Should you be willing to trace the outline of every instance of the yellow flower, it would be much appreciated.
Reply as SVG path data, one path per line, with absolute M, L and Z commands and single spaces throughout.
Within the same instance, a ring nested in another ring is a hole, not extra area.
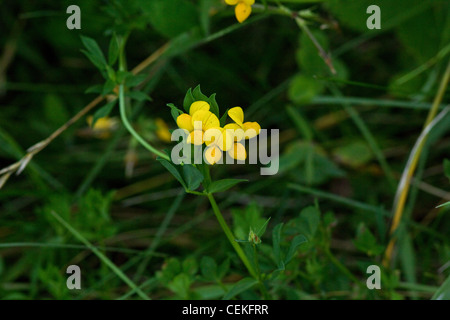
M 245 148 L 243 144 L 239 142 L 235 142 L 234 141 L 233 146 L 228 152 L 228 153 L 232 158 L 240 161 L 244 161 L 247 157 L 246 149 Z
M 110 137 L 111 136 L 111 132 L 115 130 L 118 126 L 118 122 L 116 118 L 104 117 L 97 119 L 92 130 L 94 134 L 95 137 L 102 139 L 106 139 Z M 93 120 L 93 116 L 91 115 L 92 116 L 88 116 L 86 120 L 89 126 L 91 126 Z
M 256 122 L 244 122 L 244 115 L 243 111 L 241 107 L 235 107 L 233 108 L 229 109 L 228 114 L 233 121 L 235 121 L 235 124 L 228 125 L 230 129 L 235 129 L 239 128 L 243 130 L 244 137 L 242 138 L 249 139 L 250 139 L 254 137 L 259 134 L 261 129 L 260 125 Z
M 212 146 L 205 149 L 205 156 L 206 160 L 209 165 L 213 165 L 219 161 L 222 157 L 222 150 L 221 150 L 216 146 Z
M 220 122 L 216 115 L 209 111 L 210 106 L 207 102 L 203 101 L 197 101 L 192 103 L 189 109 L 189 114 L 182 114 L 177 117 L 177 124 L 181 129 L 185 129 L 189 134 L 188 139 L 188 143 L 192 143 L 196 145 L 200 145 L 204 142 L 203 138 L 203 134 L 207 129 L 221 126 L 220 125 Z
M 239 23 L 241 23 L 247 19 L 251 13 L 252 9 L 252 7 L 251 7 L 255 2 L 255 0 L 225 0 L 225 2 L 229 5 L 235 5 L 235 16 Z
M 234 143 L 232 147 L 228 151 L 229 155 L 233 158 L 237 160 L 245 160 L 247 156 L 245 148 L 240 141 L 246 139 L 250 139 L 258 135 L 261 129 L 260 125 L 256 122 L 244 122 L 244 115 L 243 111 L 241 107 L 234 107 L 229 110 L 228 114 L 235 123 L 225 125 L 224 129 L 227 130 L 227 133 L 233 136 Z
M 221 159 L 222 155 L 222 151 L 229 151 L 233 147 L 233 143 L 232 136 L 227 133 L 224 128 L 218 127 L 214 127 L 208 129 L 204 134 L 204 139 L 207 146 L 205 153 L 205 157 L 209 165 L 213 165 Z
M 154 120 L 157 128 L 156 133 L 159 139 L 165 142 L 170 143 L 171 141 L 171 134 L 168 126 L 164 120 L 160 118 L 158 118 Z
M 193 103 L 192 103 L 189 109 L 189 114 L 184 113 L 178 116 L 176 121 L 178 126 L 183 129 L 187 130 L 188 132 L 192 132 L 194 129 L 192 122 L 192 117 L 196 112 L 201 110 L 205 110 L 209 111 L 210 107 L 210 106 L 207 102 L 203 101 L 197 101 Z

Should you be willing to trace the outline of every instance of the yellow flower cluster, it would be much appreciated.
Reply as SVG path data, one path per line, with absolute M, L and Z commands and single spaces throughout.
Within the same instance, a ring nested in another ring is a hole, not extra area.
M 236 107 L 229 110 L 228 114 L 235 123 L 228 124 L 223 127 L 220 126 L 220 122 L 217 116 L 211 112 L 209 103 L 202 101 L 194 101 L 189 108 L 189 114 L 184 113 L 179 115 L 176 120 L 178 127 L 187 131 L 188 135 L 187 142 L 196 145 L 202 145 L 204 142 L 207 147 L 205 151 L 205 157 L 207 161 L 211 165 L 219 161 L 222 157 L 222 152 L 226 152 L 235 159 L 240 160 L 245 160 L 247 156 L 244 146 L 239 142 L 243 140 L 252 138 L 259 134 L 261 128 L 257 122 L 244 122 L 244 114 L 242 108 Z
M 251 7 L 255 2 L 255 0 L 225 0 L 225 2 L 229 5 L 235 5 L 235 16 L 239 23 L 241 23 L 247 19 L 251 13 L 252 9 L 252 7 Z

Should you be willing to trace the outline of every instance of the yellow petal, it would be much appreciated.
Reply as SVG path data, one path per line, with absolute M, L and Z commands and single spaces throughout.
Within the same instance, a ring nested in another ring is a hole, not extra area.
M 160 140 L 164 142 L 169 143 L 171 142 L 171 135 L 170 131 L 166 130 L 164 130 L 160 129 L 156 131 L 156 134 Z
M 234 142 L 233 140 L 233 136 L 226 133 L 228 132 L 225 129 L 221 128 L 222 129 L 221 134 L 221 136 L 217 139 L 216 144 L 221 150 L 226 151 L 230 150 L 232 147 Z
M 241 23 L 247 19 L 251 13 L 252 9 L 251 6 L 244 2 L 240 2 L 236 5 L 235 10 L 235 16 L 239 23 Z
M 205 110 L 209 111 L 210 110 L 210 106 L 207 102 L 203 101 L 197 101 L 193 103 L 192 103 L 189 109 L 189 113 L 191 116 L 195 113 L 200 110 Z
M 99 118 L 94 125 L 93 129 L 96 130 L 109 130 L 114 128 L 115 124 L 115 120 L 107 116 L 105 117 Z M 89 125 L 90 126 L 92 125 L 93 117 L 94 116 L 88 116 L 87 118 L 87 122 Z
M 232 141 L 233 136 L 228 134 L 224 128 L 216 127 L 218 128 L 211 128 L 205 131 L 204 134 L 204 140 L 206 145 L 208 146 L 212 144 L 224 151 L 228 151 L 233 145 L 233 139 Z
M 247 4 L 248 5 L 253 5 L 255 2 L 255 0 L 240 0 L 243 2 Z
M 89 115 L 86 119 L 87 124 L 90 126 L 92 125 L 93 116 L 91 115 Z
M 245 132 L 245 139 L 250 139 L 256 136 L 260 133 L 261 128 L 259 124 L 256 122 L 247 122 L 243 124 L 243 128 Z
M 225 2 L 229 5 L 236 5 L 237 4 L 239 0 L 225 0 Z
M 219 161 L 222 157 L 222 152 L 217 146 L 213 145 L 212 146 L 205 149 L 205 158 L 208 164 L 212 165 Z
M 226 134 L 230 136 L 231 137 L 233 141 L 240 141 L 244 139 L 244 131 L 238 124 L 234 123 L 230 124 L 228 124 L 224 126 L 225 131 L 226 129 Z
M 244 146 L 240 143 L 235 143 L 232 148 L 228 151 L 228 154 L 233 158 L 237 160 L 241 160 L 242 161 L 246 159 L 247 158 L 247 154 Z
M 158 129 L 168 129 L 168 126 L 166 122 L 161 118 L 156 118 L 155 121 L 155 123 Z
M 200 129 L 204 131 L 210 128 L 219 127 L 220 127 L 220 122 L 216 115 L 209 111 L 205 110 L 198 110 L 192 117 L 192 124 L 195 130 L 200 130 Z
M 204 141 L 203 138 L 203 131 L 199 130 L 194 130 L 188 135 L 187 139 L 187 143 L 198 145 L 202 145 Z
M 192 122 L 192 117 L 188 114 L 182 113 L 184 114 L 182 114 L 178 116 L 176 121 L 179 128 L 187 130 L 188 132 L 192 132 L 194 129 Z
M 243 111 L 241 107 L 233 107 L 235 108 L 231 108 L 228 112 L 228 114 L 232 120 L 236 122 L 239 126 L 242 126 L 244 119 L 244 115 Z
M 216 128 L 209 128 L 209 129 L 204 131 L 204 141 L 207 146 L 208 146 L 211 144 L 219 145 L 218 144 L 218 143 L 222 138 L 222 131 L 223 129 L 219 127 L 214 127 Z
M 169 130 L 168 126 L 164 120 L 160 118 L 158 118 L 155 120 L 156 128 L 157 126 L 156 134 L 160 140 L 170 143 L 171 141 L 171 134 Z

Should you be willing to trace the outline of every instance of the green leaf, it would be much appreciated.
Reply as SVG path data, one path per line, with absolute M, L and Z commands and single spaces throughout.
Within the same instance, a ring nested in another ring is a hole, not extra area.
M 274 227 L 272 234 L 273 244 L 273 252 L 275 260 L 276 263 L 279 269 L 284 270 L 285 268 L 284 261 L 282 257 L 281 246 L 281 234 L 283 226 L 283 222 Z
M 356 238 L 353 242 L 356 248 L 370 256 L 378 255 L 382 253 L 385 247 L 378 245 L 375 237 L 365 225 L 362 223 L 358 226 Z
M 308 75 L 314 75 L 318 74 L 322 75 L 324 70 L 328 69 L 322 58 L 318 53 L 318 49 L 317 48 L 307 34 L 302 32 L 300 35 L 300 46 L 296 53 L 296 59 L 301 71 Z M 326 51 L 328 50 L 328 39 L 323 31 L 315 30 L 312 33 L 314 37 L 321 47 Z
M 197 273 L 198 269 L 197 259 L 196 261 L 196 259 L 192 257 L 187 257 L 182 263 L 182 268 L 183 272 L 189 275 L 193 276 Z
M 322 84 L 312 77 L 301 74 L 297 74 L 293 79 L 290 84 L 288 91 L 288 95 L 291 101 L 297 104 L 301 104 L 309 102 L 318 94 L 319 94 L 323 87 Z
M 271 219 L 271 217 L 269 217 L 265 222 L 261 228 L 258 229 L 260 230 L 256 230 L 256 234 L 260 239 L 264 234 L 265 232 L 269 222 Z
M 189 113 L 190 107 L 192 103 L 196 101 L 193 95 L 192 94 L 192 90 L 190 87 L 186 94 L 183 103 L 183 108 L 185 109 L 186 113 Z
M 190 164 L 186 164 L 182 166 L 183 175 L 184 179 L 186 182 L 188 189 L 193 191 L 196 190 L 204 179 L 204 177 L 199 170 L 192 165 Z
M 180 173 L 176 167 L 173 164 L 166 160 L 161 158 L 157 158 L 157 159 L 181 184 L 185 189 L 188 189 L 186 184 Z
M 115 99 L 105 105 L 99 109 L 94 113 L 93 118 L 91 125 L 91 127 L 94 127 L 98 119 L 108 116 L 111 112 L 117 102 L 117 99 Z
M 442 204 L 436 207 L 437 208 L 448 206 L 450 205 L 450 201 L 447 202 Z
M 343 163 L 351 167 L 356 168 L 363 166 L 367 163 L 373 158 L 373 154 L 367 143 L 361 140 L 356 140 L 358 141 L 353 141 L 349 143 L 337 148 L 333 151 L 333 155 L 337 158 Z
M 102 93 L 100 93 L 104 96 L 113 92 L 114 88 L 116 87 L 116 83 L 112 80 L 110 79 L 108 79 L 103 86 Z
M 219 279 L 223 279 L 229 270 L 230 266 L 230 260 L 228 257 L 223 263 L 218 266 L 217 273 Z
M 168 284 L 168 288 L 179 296 L 186 299 L 188 296 L 188 291 L 192 282 L 191 278 L 186 274 L 182 273 L 178 275 Z
M 177 117 L 183 113 L 180 109 L 179 109 L 172 103 L 168 103 L 167 106 L 171 108 L 171 114 L 175 122 L 177 121 Z
M 132 91 L 125 94 L 125 96 L 127 96 L 138 101 L 143 101 L 147 100 L 148 101 L 152 101 L 152 100 L 148 95 L 143 92 L 139 91 Z
M 164 284 L 168 284 L 175 276 L 181 273 L 181 264 L 179 260 L 175 258 L 170 258 L 164 262 L 164 266 L 161 271 L 158 271 L 156 275 L 159 280 Z
M 201 164 L 197 164 L 196 166 L 197 168 L 201 173 L 204 177 L 204 179 L 202 183 L 204 189 L 207 190 L 208 190 L 211 183 L 210 171 L 210 167 L 207 163 L 203 162 Z
M 205 95 L 202 93 L 200 85 L 197 85 L 192 92 L 192 96 L 193 96 L 195 100 L 193 101 L 209 101 L 209 98 Z
M 148 76 L 147 74 L 139 74 L 137 75 L 131 75 L 131 76 L 126 78 L 125 83 L 126 86 L 130 88 L 134 87 L 142 83 Z
M 204 256 L 201 261 L 201 271 L 204 278 L 209 281 L 214 281 L 219 278 L 218 277 L 217 270 L 217 265 L 215 261 L 215 260 L 208 256 Z
M 259 282 L 255 279 L 251 278 L 244 278 L 234 285 L 223 298 L 223 300 L 229 300 L 233 298 L 237 295 L 245 291 L 250 289 L 258 283 Z
M 444 283 L 441 286 L 435 293 L 432 298 L 432 300 L 450 300 L 450 276 L 448 276 Z
M 241 182 L 246 182 L 249 180 L 245 179 L 223 179 L 216 181 L 212 182 L 208 189 L 208 193 L 213 193 L 222 192 L 227 190 L 231 188 L 237 184 Z
M 210 107 L 211 107 L 210 111 L 214 113 L 219 119 L 220 115 L 219 107 L 215 98 L 216 96 L 216 92 L 209 97 L 207 101 L 210 103 Z
M 315 235 L 320 222 L 320 212 L 315 206 L 310 206 L 303 209 L 298 217 L 295 221 L 296 226 L 297 224 L 297 229 L 299 233 L 305 235 L 310 241 Z
M 83 49 L 81 51 L 98 69 L 103 70 L 104 70 L 106 65 L 99 59 L 91 53 Z
M 444 173 L 446 177 L 450 179 L 450 160 L 448 159 L 444 159 L 443 168 L 444 166 Z
M 289 248 L 284 260 L 284 264 L 287 265 L 292 259 L 297 250 L 298 247 L 302 244 L 308 242 L 308 240 L 302 235 L 298 235 L 294 237 Z
M 117 38 L 115 34 L 111 37 L 111 38 L 109 46 L 108 57 L 108 62 L 110 66 L 115 65 L 113 64 L 117 61 L 119 54 L 119 43 Z
M 108 65 L 106 65 L 106 69 L 108 77 L 108 79 L 112 80 L 112 81 L 116 82 L 116 73 L 113 68 Z
M 86 47 L 87 51 L 82 50 L 91 61 L 91 62 L 99 68 L 102 69 L 107 65 L 105 58 L 102 51 L 95 40 L 91 38 L 85 36 L 81 36 L 82 44 Z
M 95 93 L 99 94 L 102 93 L 103 89 L 103 85 L 98 84 L 96 85 L 91 86 L 85 90 L 85 93 Z
M 223 127 L 226 125 L 227 118 L 228 116 L 228 112 L 229 108 L 227 108 L 227 109 L 220 119 L 220 126 Z
M 117 83 L 125 83 L 127 86 L 127 80 L 135 76 L 131 73 L 132 72 L 119 70 L 118 72 L 117 70 L 116 79 Z
M 149 17 L 149 21 L 156 31 L 167 37 L 172 38 L 187 31 L 198 24 L 198 15 L 196 6 L 192 2 L 185 0 L 154 0 L 150 1 L 146 0 L 139 0 L 138 2 L 145 14 Z
M 266 223 L 266 219 L 261 217 L 261 211 L 256 203 L 253 202 L 243 210 L 241 209 L 232 209 L 233 225 L 234 229 L 234 233 L 238 240 L 244 240 L 248 239 L 250 228 L 254 231 L 258 231 Z

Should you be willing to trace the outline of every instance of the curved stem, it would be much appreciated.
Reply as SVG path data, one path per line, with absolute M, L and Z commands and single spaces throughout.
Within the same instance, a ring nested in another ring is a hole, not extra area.
M 164 153 L 158 150 L 152 146 L 139 135 L 134 129 L 128 120 L 126 114 L 125 104 L 124 85 L 122 82 L 119 86 L 119 103 L 121 119 L 123 123 L 126 128 L 140 144 L 144 146 L 148 150 L 154 154 L 166 160 L 170 161 L 170 158 Z M 126 36 L 122 41 L 120 48 L 119 57 L 119 71 L 126 71 L 126 65 L 124 53 L 124 49 L 126 40 Z
M 219 223 L 227 237 L 230 243 L 233 247 L 241 260 L 244 264 L 253 278 L 259 279 L 257 274 L 239 244 L 235 241 L 235 237 L 225 221 L 221 212 L 212 194 L 206 194 L 210 202 L 215 215 Z
M 126 115 L 124 96 L 124 86 L 122 83 L 119 87 L 119 99 L 120 113 L 122 121 L 127 130 L 132 134 L 135 139 L 148 150 L 158 156 L 166 160 L 170 161 L 170 159 L 167 155 L 160 151 L 156 149 L 144 140 L 134 129 L 129 122 Z

